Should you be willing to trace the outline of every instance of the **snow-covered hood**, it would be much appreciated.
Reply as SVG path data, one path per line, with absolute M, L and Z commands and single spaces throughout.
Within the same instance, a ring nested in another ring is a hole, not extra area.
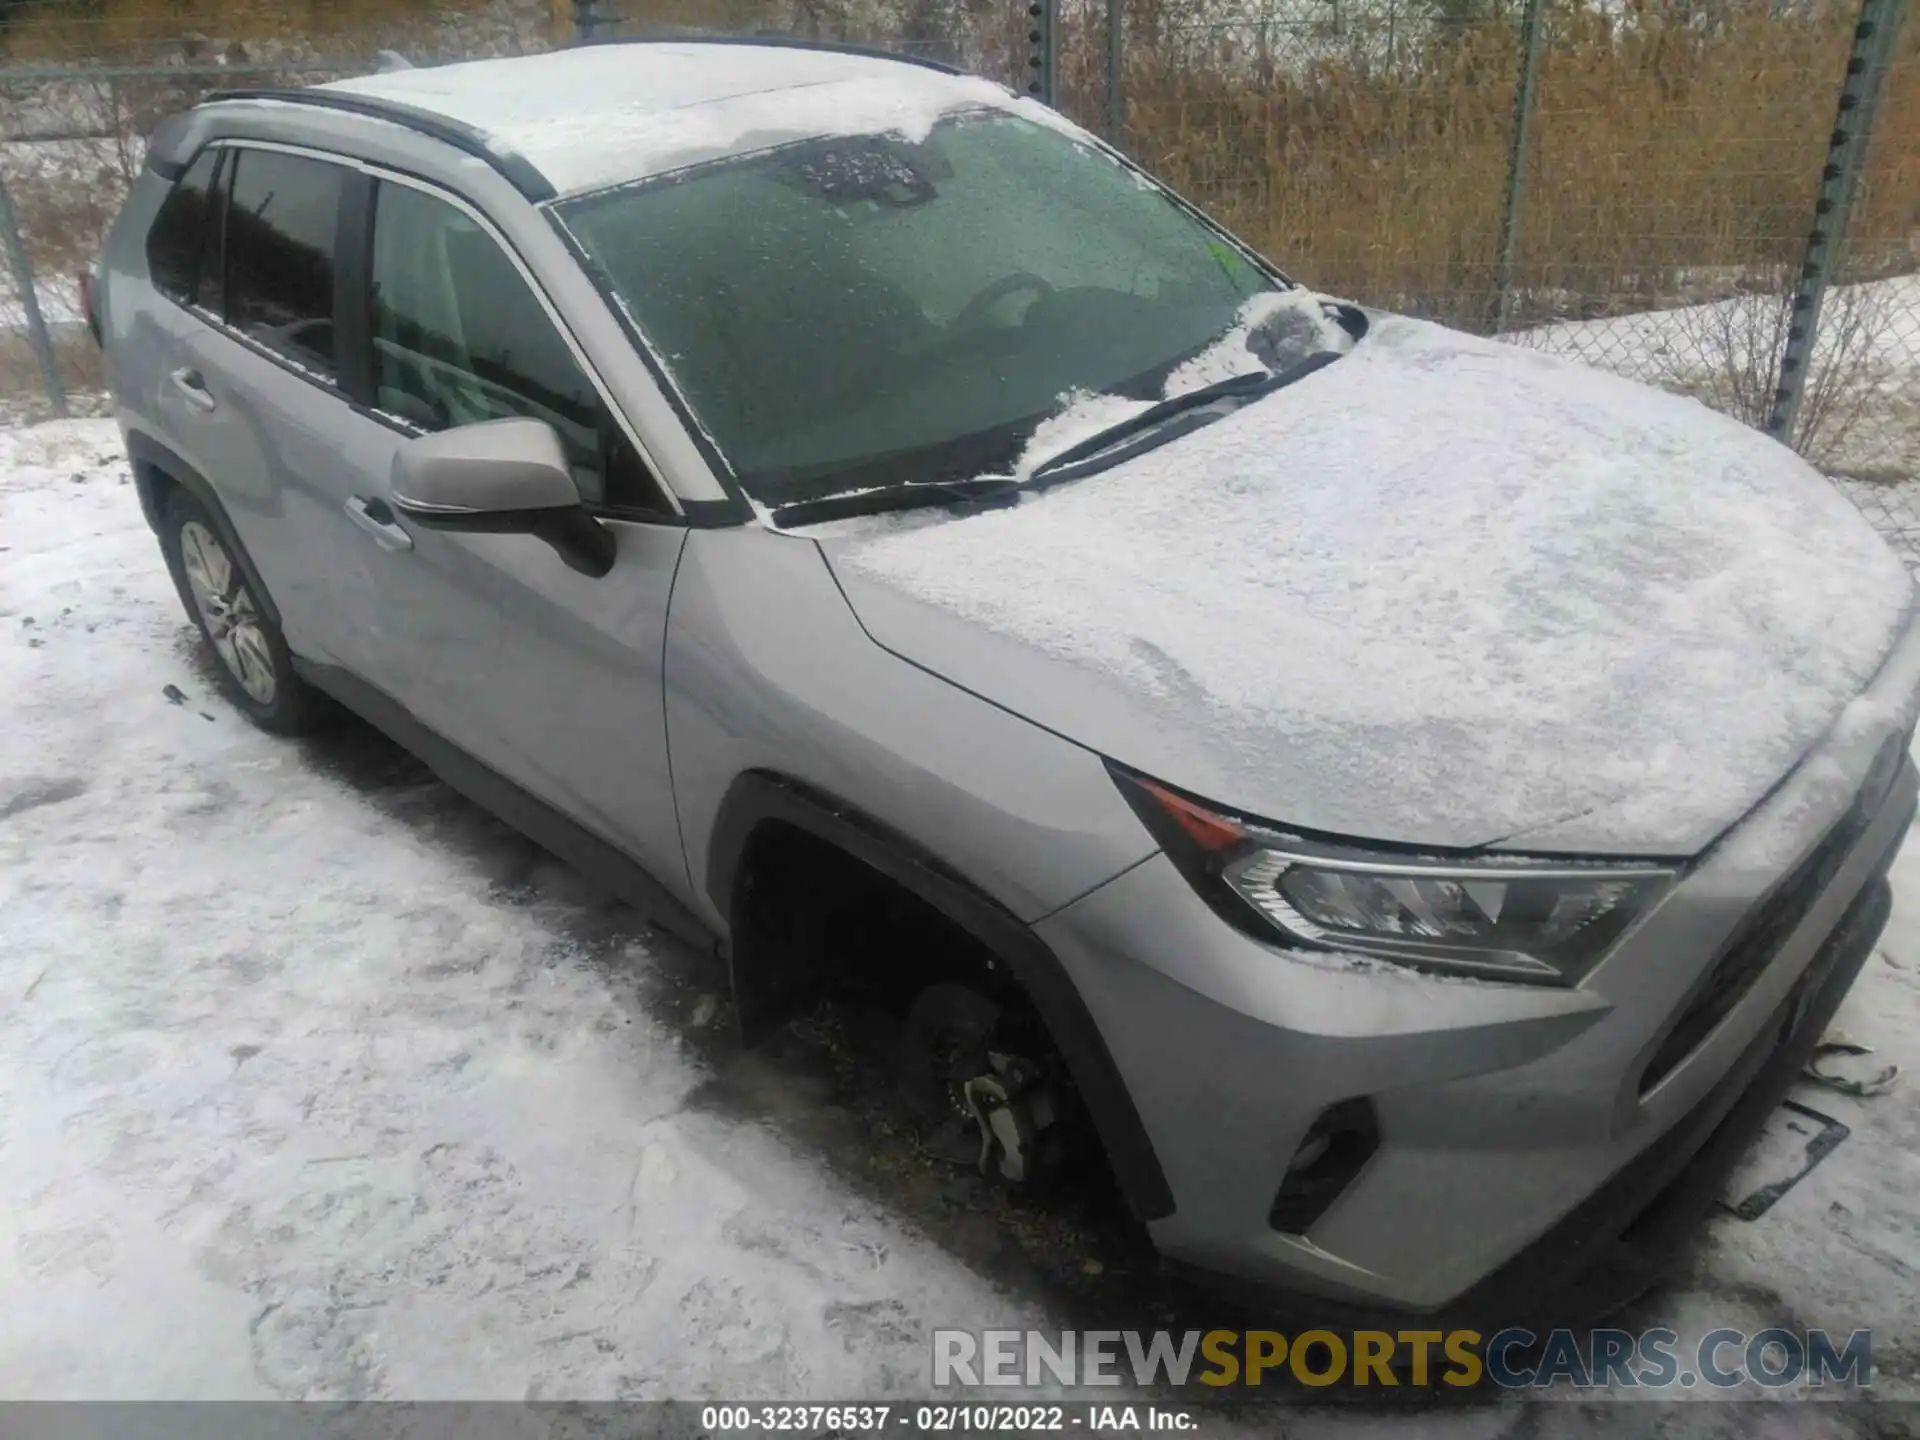
M 1345 359 L 1226 419 L 1119 467 L 985 514 L 907 517 L 821 542 L 858 616 L 880 645 L 1121 762 L 1232 808 L 1306 830 L 1417 844 L 1691 855 L 1752 807 L 1867 685 L 1903 629 L 1914 588 L 1904 568 L 1846 499 L 1784 447 L 1697 404 L 1557 359 L 1417 322 L 1384 316 Z

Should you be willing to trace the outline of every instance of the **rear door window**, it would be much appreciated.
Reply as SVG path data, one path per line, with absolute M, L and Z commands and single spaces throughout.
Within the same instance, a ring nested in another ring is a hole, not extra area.
M 342 195 L 349 172 L 343 167 L 304 156 L 250 148 L 236 148 L 227 164 L 232 168 L 225 228 L 226 317 L 231 326 L 310 373 L 332 381 L 337 375 L 335 328 L 335 256 Z

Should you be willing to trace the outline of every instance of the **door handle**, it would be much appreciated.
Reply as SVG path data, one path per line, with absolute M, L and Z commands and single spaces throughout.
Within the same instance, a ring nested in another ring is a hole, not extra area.
M 391 552 L 404 552 L 413 548 L 413 538 L 399 523 L 390 507 L 383 499 L 352 496 L 345 503 L 346 513 L 355 524 L 372 536 L 377 544 Z
M 171 372 L 170 379 L 176 389 L 190 406 L 203 413 L 210 413 L 216 409 L 217 403 L 207 386 L 203 375 L 194 367 L 182 367 Z

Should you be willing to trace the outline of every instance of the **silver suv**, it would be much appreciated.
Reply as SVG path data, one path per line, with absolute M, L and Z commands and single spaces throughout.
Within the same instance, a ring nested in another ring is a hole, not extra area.
M 166 123 L 107 245 L 93 303 L 142 504 L 236 705 L 270 731 L 310 724 L 326 694 L 390 733 L 463 789 L 726 962 L 749 1040 L 859 956 L 919 1039 L 915 1073 L 992 1172 L 1028 1180 L 1095 1135 L 1127 1202 L 1168 1258 L 1339 1314 L 1504 1319 L 1611 1303 L 1641 1288 L 1773 1105 L 1864 961 L 1889 912 L 1885 873 L 1910 824 L 1920 647 L 1908 574 L 1841 496 L 1787 450 L 1697 405 L 1536 353 L 1310 294 L 1106 146 L 1027 98 L 942 68 L 825 46 L 649 42 L 385 74 L 297 92 L 235 91 Z

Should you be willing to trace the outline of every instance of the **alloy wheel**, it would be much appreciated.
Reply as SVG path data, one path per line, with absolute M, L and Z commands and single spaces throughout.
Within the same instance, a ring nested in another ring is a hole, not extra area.
M 181 559 L 199 615 L 221 661 L 248 696 L 262 705 L 272 705 L 277 691 L 277 675 L 260 609 L 240 570 L 217 535 L 198 520 L 188 520 L 180 529 Z

